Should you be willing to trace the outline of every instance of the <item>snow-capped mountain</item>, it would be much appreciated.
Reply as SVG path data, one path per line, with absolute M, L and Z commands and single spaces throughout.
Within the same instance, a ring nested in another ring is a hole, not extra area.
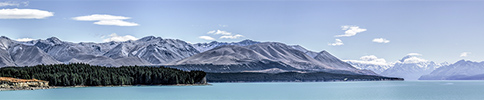
M 229 45 L 246 46 L 260 43 L 260 42 L 247 39 L 239 42 L 233 42 L 229 43 L 225 42 L 221 42 L 213 41 L 209 43 L 200 43 L 192 44 L 192 46 L 198 50 L 200 52 L 202 52 L 207 51 L 220 46 Z
M 349 74 L 377 75 L 373 71 L 358 69 L 328 53 L 327 51 L 317 52 L 310 51 L 298 45 L 288 45 L 276 42 L 260 42 L 249 40 L 229 43 L 221 42 L 190 44 L 184 41 L 176 39 L 163 39 L 160 37 L 149 36 L 133 41 L 96 43 L 75 43 L 62 41 L 56 37 L 52 37 L 45 40 L 36 40 L 25 42 L 14 41 L 2 36 L 0 40 L 0 66 L 18 66 L 44 64 L 65 63 L 86 63 L 95 65 L 112 66 L 135 65 L 166 65 L 169 67 L 176 67 L 180 69 L 201 70 L 210 72 L 251 71 L 277 72 L 294 71 L 298 72 L 305 71 L 320 71 Z
M 360 60 L 343 60 L 346 62 L 352 65 L 357 68 L 361 69 L 365 69 L 374 71 L 375 73 L 380 74 L 384 71 L 390 68 L 391 67 L 393 67 L 393 64 L 388 63 L 384 60 L 386 59 L 379 58 L 373 55 L 368 55 L 370 56 L 366 56 L 360 57 Z
M 32 44 L 36 46 L 44 51 L 57 60 L 61 62 L 65 62 L 66 63 L 71 61 L 69 60 L 82 60 L 78 58 L 84 58 L 87 56 L 103 56 L 101 55 L 109 50 L 110 50 L 115 46 L 119 44 L 119 42 L 98 43 L 74 43 L 61 41 L 61 40 L 55 37 L 52 37 L 45 40 L 38 40 L 27 42 Z
M 141 58 L 147 61 L 152 64 L 166 64 L 171 62 L 180 60 L 198 53 L 200 52 L 197 50 L 188 43 L 184 41 L 176 39 L 163 39 L 160 37 L 149 36 L 135 41 L 131 41 L 123 42 L 104 54 L 106 56 L 112 58 L 136 57 Z
M 260 42 L 247 39 L 239 42 L 229 42 L 231 43 L 225 42 L 221 42 L 213 41 L 209 43 L 200 43 L 192 44 L 192 46 L 198 50 L 200 52 L 202 52 L 207 51 L 220 46 L 229 45 L 243 46 L 247 46 L 255 44 L 262 43 Z M 309 56 L 314 58 L 318 53 L 318 52 L 311 51 L 306 49 L 303 47 L 299 45 L 288 45 L 292 48 L 301 51 L 305 53 Z
M 10 39 L 6 37 L 2 36 L 1 38 L 0 36 L 0 67 L 5 66 L 31 66 L 41 64 L 54 64 L 61 63 L 50 56 L 46 53 L 35 46 L 31 45 L 27 45 Z
M 303 52 L 281 43 L 273 42 L 264 42 L 246 46 L 230 45 L 219 46 L 215 48 L 173 63 L 173 65 L 177 65 L 180 69 L 201 68 L 200 70 L 210 71 L 217 72 L 223 72 L 263 70 L 272 69 L 292 71 L 321 71 L 343 73 L 355 74 L 376 75 L 371 71 L 359 70 L 333 56 L 325 51 L 322 52 L 317 55 L 317 59 L 311 57 L 307 55 Z
M 401 59 L 401 60 L 393 62 L 386 62 L 384 59 L 380 58 L 375 57 L 377 56 L 372 55 L 368 56 L 364 56 L 360 58 L 362 60 L 347 60 L 345 61 L 356 67 L 362 69 L 366 69 L 371 70 L 381 75 L 391 77 L 400 77 L 405 79 L 406 80 L 417 80 L 420 76 L 428 74 L 434 70 L 446 64 L 446 63 L 439 64 L 432 61 L 426 60 L 419 57 L 421 55 L 409 54 Z
M 424 75 L 418 80 L 484 80 L 484 61 L 482 62 L 477 62 L 462 60 L 460 60 L 453 64 L 440 67 L 441 68 L 438 68 L 429 74 L 428 75 Z
M 59 62 L 68 63 L 75 63 L 79 62 L 92 64 L 95 65 L 112 66 L 135 65 L 155 65 L 166 64 L 170 62 L 176 61 L 193 55 L 200 52 L 184 41 L 175 39 L 163 39 L 159 37 L 149 36 L 135 41 L 116 42 L 94 43 L 74 43 L 62 41 L 56 37 L 52 37 L 45 40 L 37 40 L 20 43 L 24 45 L 34 46 L 40 49 Z M 6 59 L 5 56 L 1 58 Z
M 408 55 L 395 63 L 392 67 L 382 72 L 381 75 L 385 76 L 396 77 L 400 77 L 405 79 L 406 80 L 418 80 L 418 79 L 420 76 L 428 74 L 437 68 L 441 66 L 441 65 L 434 62 L 423 59 L 416 56 Z

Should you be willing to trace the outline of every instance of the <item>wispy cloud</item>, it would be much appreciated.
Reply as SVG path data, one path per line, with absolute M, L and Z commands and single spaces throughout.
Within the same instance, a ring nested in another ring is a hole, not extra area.
M 101 20 L 99 21 L 94 23 L 94 24 L 101 25 L 108 25 L 123 26 L 138 26 L 138 24 L 136 23 L 123 21 L 121 20 Z
M 407 58 L 403 60 L 404 61 L 400 63 L 415 63 L 428 62 L 428 60 L 414 56 Z
M 422 54 L 416 53 L 411 53 L 407 54 L 407 56 L 422 56 Z
M 376 38 L 372 40 L 372 42 L 381 43 L 388 43 L 391 41 L 383 38 Z
M 236 39 L 242 37 L 243 37 L 243 35 L 237 34 L 235 35 L 225 35 L 220 37 L 220 39 Z
M 14 6 L 19 7 L 20 5 L 27 6 L 28 6 L 29 2 L 27 1 L 23 2 L 11 1 L 3 1 L 5 2 L 0 2 L 0 7 L 10 6 Z
M 212 40 L 210 41 L 216 40 L 216 39 L 209 36 L 201 36 L 198 38 L 206 40 Z
M 130 17 L 118 16 L 109 15 L 105 14 L 92 14 L 94 15 L 81 16 L 72 18 L 72 19 L 80 21 L 98 21 L 93 23 L 99 25 L 107 25 L 124 26 L 139 26 L 139 24 L 132 22 L 128 22 L 123 20 L 130 19 L 131 19 Z
M 358 26 L 344 25 L 346 26 L 341 26 L 342 30 L 345 30 L 345 34 L 341 35 L 337 35 L 334 37 L 348 37 L 356 35 L 358 33 L 366 31 L 368 29 L 359 28 L 359 26 Z
M 28 41 L 32 41 L 36 39 L 26 38 L 18 38 L 20 39 L 16 39 L 16 41 L 27 42 Z
M 14 8 L 16 9 L 1 9 L 0 12 L 0 19 L 41 19 L 49 17 L 54 16 L 54 13 L 52 12 L 46 11 L 35 9 L 20 9 Z
M 225 31 L 219 30 L 214 30 L 207 32 L 207 34 L 218 35 L 223 35 L 218 38 L 221 39 L 235 39 L 239 38 L 244 37 L 243 35 L 239 34 L 232 35 L 232 32 Z
M 328 45 L 335 46 L 337 46 L 344 45 L 343 41 L 339 39 L 335 39 L 335 42 L 333 43 L 328 43 Z
M 470 52 L 462 52 L 460 55 L 460 57 L 466 57 L 470 54 L 472 53 Z
M 114 41 L 119 42 L 131 40 L 137 40 L 137 38 L 133 36 L 130 35 L 120 36 L 115 33 L 110 34 L 107 38 L 104 37 L 104 36 L 100 38 L 105 38 L 103 41 L 103 42 L 107 42 Z
M 233 33 L 229 32 L 220 30 L 213 30 L 206 33 L 208 34 L 221 35 L 230 35 Z

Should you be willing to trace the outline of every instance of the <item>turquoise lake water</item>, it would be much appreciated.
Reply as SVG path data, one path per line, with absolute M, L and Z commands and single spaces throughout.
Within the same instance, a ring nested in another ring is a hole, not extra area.
M 63 88 L 40 90 L 4 91 L 0 91 L 0 100 L 26 99 L 39 100 L 64 100 L 69 99 L 88 100 L 141 100 L 145 99 L 158 100 L 329 100 L 338 99 L 361 100 L 484 100 L 484 81 L 372 81 L 370 82 L 284 82 L 262 83 L 212 83 L 208 86 L 140 86 L 118 87 L 95 87 L 73 88 Z

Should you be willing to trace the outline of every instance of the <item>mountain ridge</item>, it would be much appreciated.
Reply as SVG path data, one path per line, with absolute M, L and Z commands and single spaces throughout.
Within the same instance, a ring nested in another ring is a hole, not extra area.
M 319 52 L 310 51 L 298 45 L 289 45 L 277 42 L 260 42 L 247 39 L 239 42 L 219 42 L 215 41 L 208 43 L 201 43 L 191 44 L 179 39 L 166 39 L 159 37 L 149 36 L 136 40 L 132 40 L 120 42 L 105 42 L 101 43 L 85 42 L 76 43 L 63 41 L 56 37 L 51 37 L 44 40 L 41 39 L 23 42 L 11 40 L 3 36 L 1 42 L 0 47 L 5 49 L 24 47 L 31 51 L 17 51 L 23 53 L 34 52 L 39 55 L 32 55 L 32 57 L 25 57 L 21 55 L 16 55 L 12 56 L 9 54 L 16 54 L 12 50 L 8 51 L 0 51 L 1 56 L 0 65 L 7 66 L 42 64 L 73 63 L 85 63 L 104 66 L 125 66 L 132 65 L 155 66 L 165 65 L 169 67 L 177 67 L 181 69 L 192 70 L 203 70 L 215 72 L 256 71 L 289 72 L 314 71 L 319 71 L 352 74 L 376 75 L 374 72 L 355 68 L 325 51 Z M 30 58 L 41 59 L 28 64 L 24 61 L 35 61 Z

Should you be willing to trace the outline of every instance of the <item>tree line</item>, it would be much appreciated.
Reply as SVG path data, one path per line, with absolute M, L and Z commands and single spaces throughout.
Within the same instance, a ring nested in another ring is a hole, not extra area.
M 292 82 L 299 81 L 303 82 L 326 81 L 367 81 L 390 80 L 403 80 L 403 78 L 398 78 L 378 76 L 368 75 L 360 75 L 342 74 L 323 72 L 313 72 L 305 73 L 293 72 L 271 73 L 248 72 L 233 72 L 231 73 L 207 73 L 206 77 L 208 82 Z
M 182 84 L 197 84 L 205 82 L 204 78 L 205 78 L 206 73 L 202 71 L 184 71 L 172 68 L 158 67 L 134 66 L 108 67 L 99 66 L 95 66 L 87 64 L 79 63 L 74 63 L 70 64 L 41 65 L 27 67 L 6 67 L 0 68 L 0 77 L 11 77 L 25 79 L 31 79 L 33 78 L 42 80 L 49 81 L 49 85 L 54 86 L 96 86 L 119 85 L 159 85 Z

